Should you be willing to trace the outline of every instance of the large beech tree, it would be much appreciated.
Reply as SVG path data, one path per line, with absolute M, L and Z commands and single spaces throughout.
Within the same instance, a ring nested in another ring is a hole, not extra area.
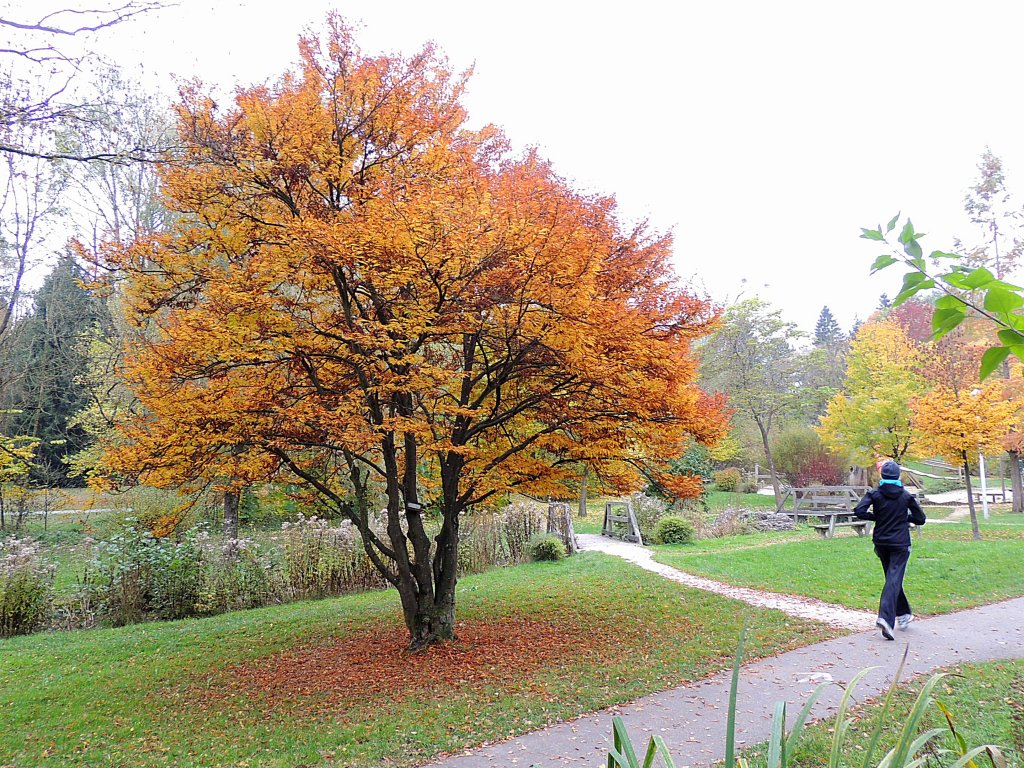
M 410 58 L 363 55 L 343 22 L 330 16 L 324 38 L 301 40 L 301 68 L 276 86 L 240 90 L 234 106 L 223 112 L 197 88 L 186 90 L 178 109 L 185 156 L 163 168 L 165 203 L 181 216 L 170 232 L 107 248 L 94 256 L 126 279 L 128 314 L 148 332 L 128 353 L 125 372 L 146 413 L 122 426 L 122 441 L 109 449 L 108 466 L 157 485 L 191 482 L 240 483 L 281 474 L 299 479 L 359 528 L 369 557 L 399 593 L 413 648 L 453 637 L 459 516 L 473 506 L 513 488 L 537 494 L 553 493 L 584 464 L 625 488 L 654 473 L 681 495 L 700 493 L 700 479 L 659 474 L 694 440 L 713 443 L 724 430 L 721 403 L 698 390 L 690 342 L 708 332 L 716 317 L 707 303 L 678 288 L 670 269 L 670 239 L 620 227 L 612 200 L 575 193 L 532 153 L 514 159 L 495 129 L 468 131 L 459 99 L 465 79 L 451 74 L 430 47 Z M 436 527 L 424 524 L 424 507 L 438 512 Z M 372 524 L 383 506 L 383 528 Z

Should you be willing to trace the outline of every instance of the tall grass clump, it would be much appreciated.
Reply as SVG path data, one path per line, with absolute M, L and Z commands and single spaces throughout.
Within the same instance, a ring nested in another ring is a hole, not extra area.
M 545 513 L 535 505 L 518 501 L 511 504 L 504 510 L 502 524 L 508 561 L 512 564 L 526 563 L 530 558 L 529 546 L 532 539 L 539 534 L 546 533 L 547 526 Z
M 13 537 L 0 541 L 0 638 L 30 633 L 46 625 L 51 608 L 54 567 L 40 560 L 38 542 Z
M 503 515 L 490 509 L 483 509 L 469 514 L 461 521 L 459 532 L 458 565 L 459 574 L 480 573 L 507 562 L 508 558 L 504 542 Z
M 315 516 L 307 517 L 300 515 L 298 522 L 282 524 L 282 548 L 288 588 L 293 599 L 304 599 L 340 595 L 365 590 L 386 588 L 388 584 L 366 555 L 357 530 L 347 520 L 333 528 L 328 521 Z

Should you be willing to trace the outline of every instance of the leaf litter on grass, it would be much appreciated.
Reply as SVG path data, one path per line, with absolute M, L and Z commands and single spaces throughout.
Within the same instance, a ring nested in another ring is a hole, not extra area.
M 189 687 L 200 710 L 238 700 L 261 701 L 267 713 L 284 709 L 309 715 L 326 714 L 357 706 L 364 709 L 374 698 L 396 703 L 413 696 L 427 699 L 450 696 L 453 690 L 489 687 L 537 689 L 534 673 L 599 651 L 608 635 L 578 624 L 512 617 L 488 621 L 464 621 L 456 623 L 456 640 L 413 653 L 405 649 L 409 638 L 403 627 L 379 626 L 324 643 L 296 647 L 222 670 L 203 684 Z

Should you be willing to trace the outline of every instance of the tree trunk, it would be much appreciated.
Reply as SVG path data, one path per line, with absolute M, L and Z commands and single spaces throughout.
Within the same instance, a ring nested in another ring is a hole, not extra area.
M 776 507 L 781 503 L 782 499 L 781 489 L 775 467 L 774 460 L 770 447 L 769 440 L 768 429 L 763 423 L 761 419 L 755 419 L 762 437 L 763 446 L 769 467 L 770 476 L 775 498 Z
M 1020 451 L 1008 451 L 1009 459 L 1011 481 L 1012 503 L 1011 512 L 1019 514 L 1024 513 L 1024 480 L 1022 480 L 1021 470 Z
M 583 518 L 587 516 L 587 491 L 588 469 L 586 465 L 584 465 L 582 473 L 580 488 L 578 512 L 578 517 Z
M 229 490 L 224 493 L 223 502 L 223 535 L 228 539 L 237 539 L 239 532 L 239 513 L 240 493 L 236 490 Z
M 963 467 L 966 483 L 968 504 L 972 528 L 972 538 L 976 541 L 980 541 L 981 537 L 976 510 L 975 508 L 973 490 L 971 486 L 971 477 L 969 468 L 969 464 L 966 452 L 962 453 L 963 463 Z

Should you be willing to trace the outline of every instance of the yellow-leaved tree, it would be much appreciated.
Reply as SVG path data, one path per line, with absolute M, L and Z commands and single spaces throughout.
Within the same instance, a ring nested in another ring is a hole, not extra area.
M 1000 450 L 1014 423 L 1017 406 L 1006 397 L 1003 381 L 991 378 L 983 385 L 977 376 L 984 347 L 967 344 L 961 328 L 937 342 L 930 344 L 922 357 L 921 372 L 932 386 L 931 390 L 914 401 L 915 425 L 919 432 L 922 449 L 941 456 L 952 463 L 963 467 L 968 489 L 971 488 L 971 464 L 977 462 L 979 454 Z M 980 540 L 981 536 L 972 492 L 967 494 L 974 540 Z
M 94 257 L 125 279 L 127 313 L 145 332 L 127 353 L 125 373 L 145 412 L 121 427 L 121 442 L 109 446 L 108 468 L 155 485 L 208 482 L 239 483 L 284 476 L 299 481 L 360 530 L 367 555 L 399 594 L 413 649 L 453 637 L 460 515 L 475 505 L 514 489 L 536 494 L 557 493 L 582 462 L 624 490 L 656 475 L 681 495 L 700 493 L 700 478 L 671 476 L 669 463 L 694 439 L 712 444 L 725 432 L 722 403 L 697 389 L 691 343 L 708 332 L 717 318 L 707 302 L 682 290 L 672 272 L 670 238 L 620 226 L 613 199 L 576 193 L 533 153 L 514 157 L 496 129 L 467 130 L 459 101 L 465 78 L 451 74 L 430 47 L 411 57 L 363 55 L 343 21 L 332 15 L 324 37 L 302 39 L 300 68 L 277 84 L 239 90 L 234 106 L 224 111 L 195 88 L 186 90 L 177 111 L 184 156 L 163 167 L 164 203 L 181 216 L 173 228 L 123 247 L 113 243 Z M 428 508 L 436 514 L 437 528 L 425 522 Z M 383 507 L 383 527 L 372 523 Z
M 846 379 L 842 391 L 829 401 L 825 415 L 820 420 L 818 432 L 824 444 L 836 451 L 848 454 L 864 466 L 873 465 L 878 456 L 887 456 L 900 463 L 913 449 L 915 430 L 911 402 L 926 391 L 927 384 L 917 371 L 920 353 L 899 324 L 891 320 L 878 320 L 865 323 L 851 342 L 847 360 Z

